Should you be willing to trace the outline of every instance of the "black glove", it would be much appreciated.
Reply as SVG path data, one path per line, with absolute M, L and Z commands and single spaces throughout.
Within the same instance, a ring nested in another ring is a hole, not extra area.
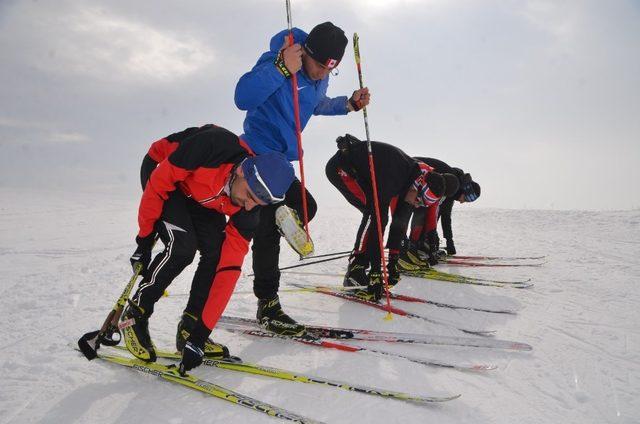
M 191 341 L 187 341 L 182 351 L 182 359 L 179 366 L 179 371 L 181 375 L 185 375 L 187 371 L 189 371 L 201 365 L 204 356 L 204 352 L 203 348 L 197 346 L 193 343 Z
M 451 255 L 455 255 L 456 253 L 456 251 L 453 239 L 447 239 L 446 242 L 446 248 L 447 254 Z
M 138 236 L 136 238 L 136 242 L 138 246 L 136 250 L 131 257 L 130 260 L 133 270 L 135 273 L 137 263 L 142 263 L 142 269 L 140 275 L 144 276 L 151 261 L 151 254 L 152 250 L 155 240 L 155 236 L 153 233 L 143 238 Z
M 392 254 L 389 256 L 389 260 L 387 264 L 388 278 L 388 282 L 390 287 L 394 286 L 398 283 L 400 279 L 400 275 L 398 267 L 399 254 Z

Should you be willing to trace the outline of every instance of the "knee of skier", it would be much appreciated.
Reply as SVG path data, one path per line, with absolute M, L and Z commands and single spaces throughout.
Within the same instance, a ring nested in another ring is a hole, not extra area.
M 197 246 L 194 239 L 192 242 L 187 241 L 180 243 L 174 245 L 167 250 L 170 252 L 171 261 L 177 265 L 186 267 L 193 262 L 197 250 Z

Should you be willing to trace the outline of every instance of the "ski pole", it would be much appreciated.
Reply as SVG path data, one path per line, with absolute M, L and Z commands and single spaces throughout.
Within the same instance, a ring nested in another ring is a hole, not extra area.
M 387 304 L 387 316 L 384 318 L 388 320 L 392 319 L 388 278 L 384 248 L 382 227 L 381 224 L 381 213 L 379 205 L 375 169 L 369 130 L 367 110 L 366 106 L 363 106 L 363 113 L 367 142 L 367 146 L 370 174 L 370 178 L 372 183 L 374 207 L 378 237 L 380 255 L 382 263 L 383 280 Z M 353 36 L 354 53 L 359 81 L 360 89 L 364 88 L 359 47 L 359 38 L 356 32 Z
M 306 195 L 306 189 L 304 169 L 302 142 L 298 92 L 297 77 L 296 73 L 291 73 L 291 80 L 293 99 L 294 113 L 297 141 L 298 155 L 301 184 L 301 190 L 303 213 L 303 221 L 307 239 L 307 241 L 310 241 L 310 235 L 308 225 L 308 211 Z M 290 0 L 286 0 L 286 7 L 287 17 L 289 46 L 294 45 L 294 39 L 292 31 L 292 24 Z
M 133 275 L 129 281 L 99 330 L 90 332 L 83 335 L 78 341 L 78 347 L 88 360 L 96 359 L 97 355 L 97 351 L 101 344 L 109 346 L 116 346 L 121 340 L 118 322 L 122 314 L 124 307 L 134 285 L 143 268 L 142 262 L 136 262 L 134 266 L 134 271 Z M 159 237 L 155 237 L 152 247 L 152 249 Z M 114 338 L 114 334 L 118 334 L 118 339 Z
M 113 338 L 114 334 L 120 335 L 118 327 L 118 322 L 123 311 L 124 306 L 139 275 L 142 269 L 142 264 L 138 262 L 135 266 L 133 275 L 127 284 L 124 290 L 118 299 L 110 312 L 106 318 L 100 330 L 87 333 L 82 336 L 78 341 L 78 347 L 88 360 L 96 359 L 98 349 L 101 343 L 109 346 L 116 346 L 120 341 L 120 336 L 116 339 Z
M 307 266 L 320 263 L 327 262 L 339 259 L 345 258 L 351 255 L 349 254 L 351 253 L 348 254 L 334 257 L 310 262 L 279 268 L 279 271 L 295 268 Z M 249 277 L 254 276 L 253 272 L 252 274 L 248 274 Z
M 338 255 L 350 254 L 351 252 L 351 250 L 346 250 L 348 251 L 343 251 L 335 252 L 324 254 L 309 256 L 300 259 L 302 260 L 319 258 Z

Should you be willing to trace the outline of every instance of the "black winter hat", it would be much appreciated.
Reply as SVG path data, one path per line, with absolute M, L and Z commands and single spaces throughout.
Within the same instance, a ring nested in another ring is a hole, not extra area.
M 306 52 L 314 59 L 328 68 L 333 69 L 339 64 L 344 54 L 346 46 L 348 42 L 343 30 L 336 26 L 330 22 L 325 22 L 314 27 L 309 34 L 304 45 Z
M 433 194 L 439 197 L 443 196 L 445 192 L 445 188 L 446 184 L 443 175 L 435 172 L 428 172 L 425 177 L 425 181 L 428 187 Z
M 457 176 L 453 174 L 448 173 L 444 173 L 443 176 L 445 181 L 445 185 L 444 196 L 450 197 L 455 194 L 458 190 L 460 186 L 459 180 Z
M 472 202 L 476 200 L 480 195 L 481 191 L 480 186 L 477 182 L 471 180 L 471 181 L 461 187 L 462 192 L 467 202 Z

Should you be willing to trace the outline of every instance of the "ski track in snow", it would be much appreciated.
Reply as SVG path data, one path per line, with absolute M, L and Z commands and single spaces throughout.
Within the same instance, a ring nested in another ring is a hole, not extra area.
M 292 411 L 328 423 L 368 422 L 507 423 L 636 423 L 640 414 L 640 331 L 638 282 L 640 269 L 640 211 L 591 212 L 575 211 L 493 210 L 458 204 L 454 209 L 454 232 L 460 254 L 513 255 L 547 255 L 544 266 L 528 268 L 475 268 L 443 266 L 441 270 L 485 278 L 506 279 L 532 278 L 532 289 L 479 287 L 403 277 L 397 292 L 460 305 L 518 309 L 518 316 L 445 309 L 430 305 L 396 302 L 401 308 L 459 326 L 498 330 L 495 337 L 531 343 L 533 352 L 512 352 L 484 349 L 360 342 L 356 344 L 413 356 L 469 363 L 496 363 L 499 369 L 479 374 L 427 367 L 404 360 L 370 354 L 338 352 L 276 340 L 253 338 L 216 330 L 213 335 L 244 360 L 355 383 L 414 393 L 438 395 L 461 393 L 462 398 L 439 405 L 420 406 L 322 387 L 286 382 L 204 367 L 195 372 L 203 378 Z M 0 300 L 2 340 L 0 347 L 0 424 L 32 422 L 47 423 L 185 422 L 248 423 L 277 422 L 258 413 L 138 373 L 101 362 L 89 362 L 68 347 L 84 333 L 100 326 L 130 276 L 128 257 L 134 249 L 138 198 L 118 192 L 45 192 L 0 188 L 3 201 L 0 210 Z M 304 322 L 441 335 L 465 335 L 448 327 L 400 316 L 385 322 L 383 312 L 320 294 L 283 291 L 280 298 L 287 312 Z M 323 203 L 311 229 L 318 253 L 350 249 L 360 217 L 343 201 L 331 211 Z M 194 268 L 193 264 L 169 287 L 170 296 L 161 299 L 151 320 L 151 333 L 157 345 L 171 348 Z M 344 272 L 346 259 L 300 268 L 327 276 L 283 274 L 281 283 L 340 284 L 341 278 L 329 275 Z M 226 311 L 230 315 L 254 317 L 255 307 L 248 256 L 240 281 Z M 283 242 L 281 265 L 297 264 L 295 255 Z

